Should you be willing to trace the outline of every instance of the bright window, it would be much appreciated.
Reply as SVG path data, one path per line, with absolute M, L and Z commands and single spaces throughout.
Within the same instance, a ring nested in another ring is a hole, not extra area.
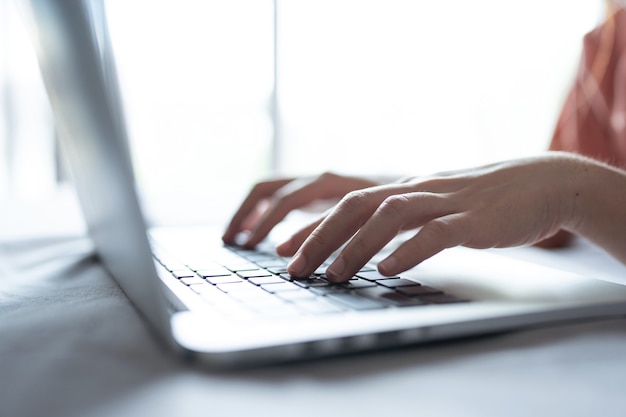
M 408 0 L 301 0 L 279 2 L 279 86 L 282 121 L 282 169 L 287 172 L 308 173 L 329 170 L 363 173 L 375 172 L 409 174 L 424 174 L 533 153 L 546 149 L 565 93 L 571 82 L 580 52 L 582 36 L 599 21 L 601 2 L 582 0 L 530 0 L 522 1 L 476 0 L 418 1 Z
M 421 174 L 539 152 L 546 148 L 565 93 L 572 79 L 579 55 L 582 36 L 599 21 L 603 3 L 599 0 L 529 0 L 525 1 L 469 0 L 428 1 L 398 0 L 107 0 L 111 36 L 115 51 L 139 184 L 155 220 L 161 222 L 195 222 L 229 214 L 254 181 L 275 174 L 293 175 L 312 174 L 327 170 L 358 174 Z M 54 187 L 57 172 L 52 123 L 35 62 L 10 0 L 0 0 L 0 159 L 0 193 L 34 197 Z M 225 202 L 220 208 L 214 204 L 216 195 Z
M 175 1 L 135 0 L 111 0 L 107 2 L 111 37 L 115 50 L 130 135 L 137 164 L 137 178 L 153 215 L 158 222 L 194 222 L 226 215 L 250 184 L 271 172 L 272 122 L 269 111 L 273 87 L 273 5 L 271 0 L 224 0 L 216 1 L 180 0 Z M 225 202 L 218 206 L 215 197 Z

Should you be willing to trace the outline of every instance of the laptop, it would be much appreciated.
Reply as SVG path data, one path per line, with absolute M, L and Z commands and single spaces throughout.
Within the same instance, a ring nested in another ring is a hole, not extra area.
M 269 250 L 252 251 L 222 246 L 218 236 L 200 228 L 148 230 L 135 187 L 127 137 L 102 2 L 75 0 L 22 0 L 21 5 L 32 37 L 63 149 L 69 164 L 89 231 L 101 261 L 155 334 L 179 355 L 191 361 L 218 368 L 239 367 L 322 357 L 516 329 L 534 325 L 599 317 L 626 315 L 626 287 L 482 251 L 460 248 L 445 251 L 399 277 L 380 277 L 374 267 L 364 269 L 345 285 L 331 285 L 325 280 L 323 268 L 305 279 L 294 279 L 285 272 L 286 261 Z

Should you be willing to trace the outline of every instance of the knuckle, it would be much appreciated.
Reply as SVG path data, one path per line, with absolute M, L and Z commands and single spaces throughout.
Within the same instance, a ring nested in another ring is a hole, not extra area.
M 448 222 L 443 218 L 439 218 L 431 221 L 423 228 L 428 233 L 434 236 L 446 236 L 450 229 Z
M 267 181 L 262 181 L 255 184 L 250 191 L 250 195 L 254 196 L 258 199 L 270 197 L 275 191 L 276 185 L 275 187 L 274 181 L 270 180 L 265 180 Z
M 296 208 L 300 205 L 299 202 L 298 190 L 287 188 L 281 188 L 273 194 L 270 198 L 272 205 L 280 209 L 292 209 Z
M 321 181 L 328 180 L 333 180 L 339 177 L 338 176 L 338 175 L 334 173 L 329 171 L 326 171 L 319 175 L 318 179 Z
M 470 218 L 465 214 L 457 214 L 435 219 L 426 224 L 420 233 L 428 241 L 432 242 L 432 245 L 442 248 L 446 248 L 459 245 L 464 245 L 470 240 L 475 239 L 483 233 L 478 233 Z
M 276 206 L 281 207 L 289 204 L 289 203 L 291 199 L 291 193 L 286 193 L 278 192 L 274 194 L 273 194 L 270 199 L 273 206 Z
M 369 204 L 370 196 L 370 192 L 363 190 L 355 190 L 357 191 L 352 191 L 345 195 L 339 203 L 337 209 L 348 213 L 357 211 L 363 207 Z
M 407 182 L 414 192 L 442 193 L 446 193 L 462 189 L 464 182 L 460 180 L 451 174 L 445 173 L 441 174 L 438 174 L 426 177 L 417 177 Z
M 259 197 L 265 194 L 266 192 L 267 184 L 263 182 L 259 182 L 259 183 L 254 184 L 252 188 L 250 190 L 249 194 L 253 196 L 259 196 Z
M 381 215 L 391 217 L 397 217 L 403 215 L 406 211 L 410 203 L 409 198 L 405 195 L 394 195 L 388 197 L 383 201 L 378 210 Z
M 418 233 L 419 238 L 415 243 L 421 246 L 423 245 L 429 247 L 447 246 L 452 236 L 452 231 L 447 221 L 441 218 L 437 218 L 426 223 Z

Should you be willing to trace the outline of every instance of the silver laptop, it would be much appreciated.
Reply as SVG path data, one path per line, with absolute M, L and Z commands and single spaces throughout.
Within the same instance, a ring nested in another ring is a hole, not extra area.
M 323 268 L 307 279 L 292 279 L 284 269 L 287 260 L 276 256 L 270 251 L 253 251 L 224 247 L 215 235 L 200 229 L 147 231 L 136 192 L 119 95 L 102 2 L 76 0 L 24 0 L 24 16 L 31 32 L 62 144 L 69 163 L 91 235 L 102 262 L 159 339 L 190 360 L 220 368 L 306 359 L 488 333 L 559 321 L 626 314 L 626 287 L 583 277 L 489 253 L 460 248 L 448 250 L 399 277 L 381 277 L 374 268 L 365 268 L 346 284 L 333 286 L 325 280 Z

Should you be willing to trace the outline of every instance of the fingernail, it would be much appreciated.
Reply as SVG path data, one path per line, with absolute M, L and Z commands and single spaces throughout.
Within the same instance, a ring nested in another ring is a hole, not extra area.
M 304 270 L 306 266 L 306 261 L 305 256 L 298 252 L 292 259 L 289 263 L 287 267 L 289 274 L 296 277 L 302 277 Z
M 247 245 L 249 241 L 250 236 L 250 232 L 246 231 L 243 231 L 236 234 L 233 239 L 233 243 L 238 246 L 242 246 L 243 247 Z
M 344 258 L 340 256 L 330 265 L 326 272 L 328 278 L 332 281 L 341 281 L 345 270 L 345 263 Z

